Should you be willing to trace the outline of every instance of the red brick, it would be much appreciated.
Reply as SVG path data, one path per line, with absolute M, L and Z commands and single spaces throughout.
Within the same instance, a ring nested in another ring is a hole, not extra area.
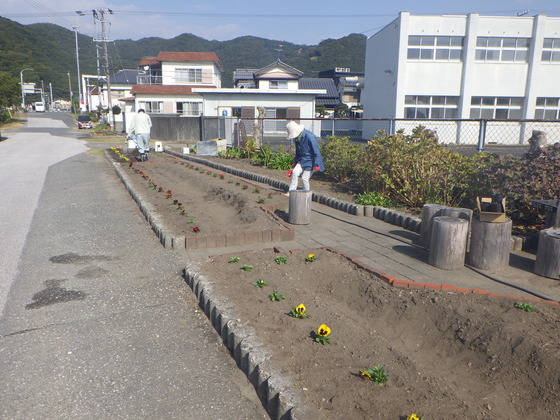
M 282 240 L 281 230 L 279 229 L 275 229 L 271 231 L 272 238 L 272 242 L 281 242 Z
M 263 243 L 267 243 L 272 242 L 272 232 L 269 230 L 266 230 L 262 231 L 262 239 Z
M 425 289 L 430 289 L 438 291 L 441 290 L 441 284 L 425 283 L 424 286 Z
M 187 236 L 186 239 L 186 249 L 188 250 L 192 250 L 197 249 L 197 238 L 193 236 Z
M 454 291 L 454 292 L 458 291 L 458 288 L 455 286 L 444 284 L 441 285 L 441 290 L 444 291 Z
M 237 245 L 236 242 L 236 238 L 234 234 L 232 233 L 228 233 L 225 235 L 226 241 L 226 246 L 229 247 Z
M 199 249 L 203 249 L 207 247 L 207 237 L 205 236 L 198 236 L 197 234 L 196 240 L 197 239 L 196 244 L 197 242 L 197 248 Z
M 248 245 L 253 244 L 257 244 L 262 243 L 262 235 L 260 231 L 248 231 L 244 233 L 244 243 Z
M 217 236 L 213 235 L 214 236 L 208 236 L 207 239 L 206 248 L 216 248 L 217 246 Z
M 220 235 L 216 237 L 216 247 L 225 247 L 226 245 L 226 235 Z
M 425 284 L 420 282 L 409 281 L 408 284 L 408 288 L 411 289 L 423 289 L 425 288 Z
M 472 293 L 487 295 L 491 294 L 490 293 L 489 291 L 481 289 L 472 289 Z
M 408 288 L 409 282 L 404 280 L 394 279 L 391 284 L 392 284 L 393 287 L 402 288 Z

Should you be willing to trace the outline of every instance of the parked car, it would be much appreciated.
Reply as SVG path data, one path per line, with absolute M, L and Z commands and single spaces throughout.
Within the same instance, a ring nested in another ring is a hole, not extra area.
M 93 121 L 92 121 L 90 116 L 88 115 L 79 115 L 77 119 L 78 123 L 78 129 L 89 128 L 93 128 Z

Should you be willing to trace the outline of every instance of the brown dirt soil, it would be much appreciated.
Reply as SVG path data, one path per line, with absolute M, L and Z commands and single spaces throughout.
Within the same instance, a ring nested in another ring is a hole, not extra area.
M 231 304 L 240 320 L 257 331 L 258 338 L 272 353 L 271 362 L 281 370 L 301 392 L 308 404 L 317 409 L 316 419 L 404 419 L 414 413 L 427 419 L 463 418 L 468 419 L 557 419 L 560 411 L 560 307 L 537 302 L 535 313 L 514 308 L 515 301 L 508 298 L 393 288 L 336 253 L 324 249 L 314 250 L 316 261 L 305 263 L 308 251 L 288 254 L 265 250 L 239 254 L 239 263 L 228 263 L 233 254 L 216 256 L 197 268 L 212 284 L 213 292 Z M 384 388 L 360 376 L 360 370 L 383 365 L 389 378 Z M 323 322 L 332 329 L 330 344 L 322 345 L 314 341 L 313 334 Z M 309 319 L 297 319 L 289 316 L 290 310 L 302 303 L 306 306 Z M 284 300 L 272 302 L 268 297 L 274 290 L 285 296 Z M 276 264 L 275 257 L 287 254 L 288 264 Z M 269 285 L 260 289 L 252 284 L 260 278 Z M 244 264 L 254 266 L 252 271 L 240 270 Z
M 141 192 L 143 197 L 154 206 L 159 214 L 163 217 L 165 226 L 177 235 L 194 235 L 193 228 L 198 227 L 200 235 L 215 235 L 233 232 L 254 231 L 281 228 L 279 222 L 260 208 L 259 199 L 265 205 L 283 209 L 287 207 L 287 198 L 280 191 L 253 184 L 247 180 L 226 173 L 222 173 L 206 166 L 183 161 L 167 154 L 152 153 L 148 162 L 133 162 L 132 168 L 126 163 L 119 163 L 126 171 L 136 191 Z M 173 195 L 169 198 L 164 197 L 169 189 Z M 178 208 L 178 204 L 182 204 L 183 209 Z M 181 215 L 182 209 L 186 213 Z
M 327 195 L 330 197 L 335 198 L 353 203 L 357 194 L 359 193 L 359 189 L 357 185 L 350 183 L 340 183 L 334 182 L 325 175 L 321 173 L 314 173 L 311 179 L 311 189 L 315 192 Z M 288 183 L 291 181 L 286 176 L 287 171 L 282 171 L 252 164 L 250 159 L 228 159 L 217 157 L 212 157 L 204 156 L 199 158 L 244 170 L 275 179 Z M 301 187 L 301 180 L 299 186 Z
M 306 402 L 317 410 L 316 419 L 404 419 L 413 413 L 428 419 L 466 418 L 471 419 L 555 419 L 560 417 L 560 307 L 535 302 L 536 312 L 526 312 L 514 307 L 515 301 L 504 297 L 393 288 L 338 254 L 324 249 L 314 250 L 317 260 L 311 263 L 304 262 L 307 253 L 277 254 L 270 250 L 241 253 L 239 263 L 228 263 L 232 255 L 215 256 L 209 261 L 193 262 L 194 270 L 213 282 L 213 291 L 234 307 L 240 321 L 256 329 L 260 341 L 272 352 L 272 360 L 300 391 Z M 226 174 L 224 180 L 213 176 L 215 170 L 196 164 L 203 173 L 187 167 L 166 154 L 152 154 L 149 163 L 133 163 L 156 183 L 182 201 L 189 213 L 188 217 L 178 216 L 178 211 L 159 193 L 148 187 L 148 182 L 130 170 L 130 176 L 168 223 L 178 223 L 181 229 L 190 231 L 192 224 L 186 224 L 185 219 L 194 218 L 205 233 L 236 229 L 278 226 L 256 207 L 257 196 L 251 183 Z M 383 388 L 360 376 L 359 370 L 383 365 L 390 378 Z M 313 333 L 324 322 L 332 329 L 331 344 L 322 345 L 314 341 Z M 290 309 L 301 303 L 305 305 L 310 318 L 298 319 L 289 316 Z M 270 201 L 279 205 L 287 198 L 272 190 L 273 197 Z M 275 290 L 286 297 L 274 303 L 267 296 Z M 287 255 L 289 263 L 279 265 L 274 261 L 278 255 Z M 269 285 L 261 289 L 252 285 L 260 278 Z M 244 221 L 238 216 L 254 211 L 255 215 Z M 239 268 L 245 264 L 254 266 L 253 271 L 243 271 Z M 265 174 L 266 168 L 251 167 L 253 172 Z M 316 191 L 319 183 L 311 181 Z

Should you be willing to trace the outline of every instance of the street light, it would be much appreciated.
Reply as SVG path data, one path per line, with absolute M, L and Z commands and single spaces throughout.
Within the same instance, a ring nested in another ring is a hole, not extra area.
M 26 71 L 33 71 L 33 69 L 24 69 L 20 71 L 20 80 L 22 95 L 22 108 L 25 108 L 25 92 L 23 80 L 23 72 Z

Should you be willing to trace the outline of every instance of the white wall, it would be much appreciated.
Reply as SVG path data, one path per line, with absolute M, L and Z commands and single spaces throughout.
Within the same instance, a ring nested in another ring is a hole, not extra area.
M 401 12 L 399 17 L 368 39 L 366 47 L 365 84 L 363 99 L 364 109 L 364 118 L 404 118 L 404 100 L 406 95 L 439 96 L 460 96 L 458 118 L 470 118 L 471 97 L 476 96 L 499 97 L 525 97 L 523 118 L 534 119 L 536 97 L 560 97 L 560 63 L 545 63 L 541 61 L 543 38 L 560 38 L 560 18 L 539 15 L 534 17 L 499 17 L 474 14 L 459 16 L 419 16 Z M 408 35 L 425 36 L 464 36 L 462 61 L 458 62 L 411 60 L 407 59 Z M 479 62 L 475 60 L 476 43 L 479 36 L 532 38 L 528 62 Z M 364 139 L 374 134 L 373 123 L 369 125 L 364 122 Z M 523 128 L 517 130 L 516 136 L 522 140 L 526 137 Z

